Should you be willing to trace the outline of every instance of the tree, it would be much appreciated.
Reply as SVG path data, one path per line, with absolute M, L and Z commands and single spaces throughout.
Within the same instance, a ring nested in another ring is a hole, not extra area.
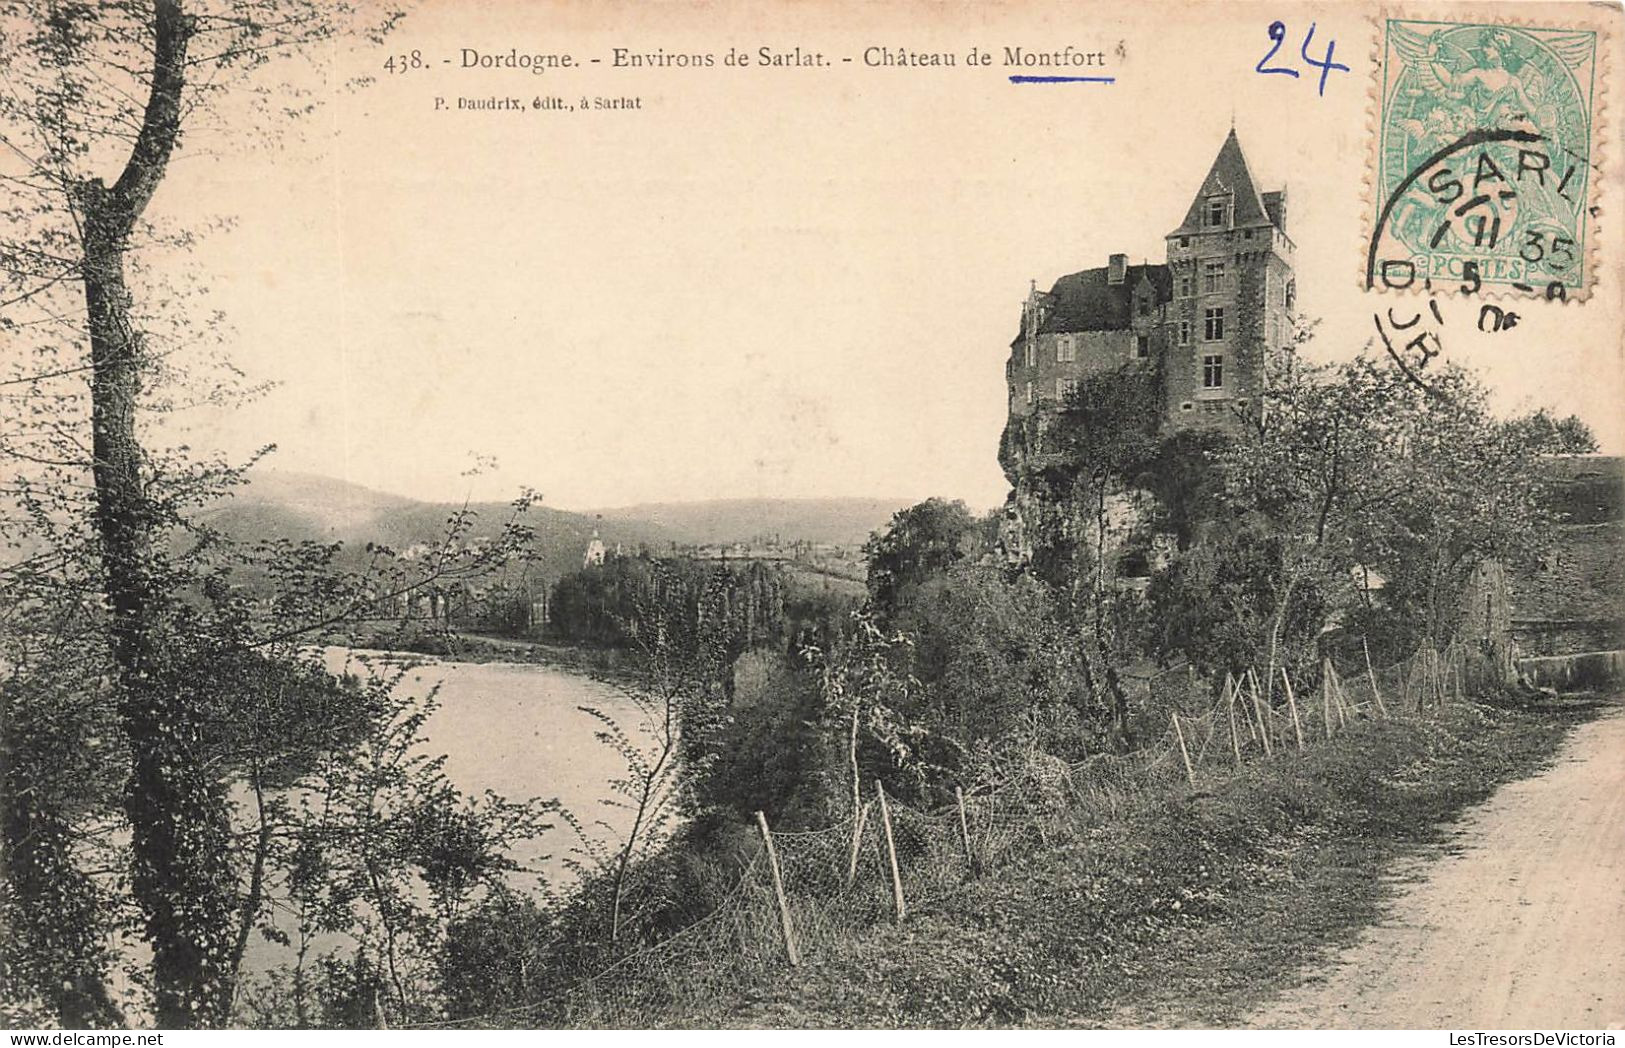
M 1120 593 L 1115 552 L 1136 527 L 1135 484 L 1165 446 L 1157 431 L 1162 412 L 1161 376 L 1132 366 L 1083 376 L 1054 417 L 1043 421 L 1029 436 L 1017 496 L 1031 535 L 1033 570 L 1064 595 L 1079 617 L 1084 678 L 1096 704 L 1112 710 L 1122 742 L 1128 743 L 1128 699 L 1117 669 L 1129 657 L 1139 640 L 1130 626 L 1130 604 Z
M 1007 578 L 1003 569 L 961 565 L 923 584 L 898 626 L 912 638 L 908 667 L 919 684 L 906 711 L 909 720 L 921 724 L 925 763 L 943 770 L 959 784 L 986 782 L 995 776 L 993 768 L 1013 760 L 1030 762 L 1037 753 L 1075 760 L 1107 747 L 1115 712 L 1110 705 L 1096 705 L 1077 628 L 1055 591 L 1028 573 Z
M 751 652 L 736 661 L 727 690 L 726 714 L 717 718 L 704 755 L 704 772 L 693 779 L 694 809 L 702 817 L 713 812 L 745 824 L 759 810 L 768 813 L 777 829 L 797 829 L 824 825 L 830 806 L 823 782 L 825 749 L 816 725 L 821 712 L 818 676 L 807 659 L 768 649 Z
M 1511 568 L 1530 568 L 1548 546 L 1553 513 L 1543 501 L 1542 456 L 1592 450 L 1597 446 L 1585 424 L 1576 418 L 1556 420 L 1543 410 L 1509 419 L 1496 418 L 1488 408 L 1488 392 L 1474 376 L 1455 366 L 1430 374 L 1430 385 L 1442 394 L 1413 404 L 1401 454 L 1384 457 L 1378 495 L 1360 507 L 1356 523 L 1361 560 L 1379 567 L 1387 578 L 1384 595 L 1387 608 L 1437 649 L 1453 637 L 1466 584 L 1481 564 L 1493 560 Z
M 1531 413 L 1508 420 L 1509 436 L 1519 445 L 1536 454 L 1553 455 L 1593 454 L 1600 450 L 1595 435 L 1587 424 L 1575 415 L 1558 418 L 1547 408 L 1539 408 Z
M 630 725 L 598 706 L 583 706 L 579 709 L 599 722 L 596 739 L 619 756 L 626 773 L 609 784 L 613 795 L 602 802 L 629 821 L 624 830 L 600 819 L 595 824 L 621 841 L 615 848 L 596 840 L 576 814 L 560 813 L 579 837 L 579 853 L 608 884 L 608 940 L 616 943 L 621 937 L 631 876 L 635 866 L 661 844 L 689 796 L 693 781 L 703 770 L 720 724 L 722 676 L 730 661 L 725 610 L 727 572 L 716 573 L 697 600 L 691 598 L 675 571 L 658 561 L 650 564 L 651 592 L 638 599 L 636 616 L 622 627 L 639 648 L 641 681 L 630 692 L 637 715 Z
M 1393 445 L 1404 419 L 1419 408 L 1420 391 L 1398 371 L 1363 357 L 1336 369 L 1309 366 L 1292 350 L 1266 360 L 1268 374 L 1258 413 L 1245 418 L 1244 434 L 1221 455 L 1219 467 L 1225 479 L 1224 499 L 1232 512 L 1228 540 L 1258 542 L 1267 553 L 1268 563 L 1256 566 L 1256 579 L 1269 581 L 1256 651 L 1264 655 L 1263 678 L 1266 697 L 1273 694 L 1277 669 L 1284 661 L 1300 667 L 1314 662 L 1311 648 L 1324 622 L 1315 618 L 1327 605 L 1346 601 L 1357 562 L 1354 545 L 1357 518 L 1382 504 L 1384 483 L 1378 471 L 1397 448 Z
M 862 777 L 865 769 L 873 776 L 906 776 L 916 786 L 923 784 L 927 770 L 922 764 L 922 727 L 908 718 L 907 712 L 914 704 L 919 682 L 909 675 L 908 652 L 913 640 L 904 632 L 883 628 L 871 606 L 852 612 L 849 628 L 830 650 L 807 649 L 805 657 L 821 669 L 822 714 L 820 727 L 833 746 L 843 767 L 855 839 L 863 806 Z
M 871 600 L 882 612 L 895 608 L 924 579 L 945 570 L 965 557 L 977 523 L 962 501 L 931 498 L 894 514 L 888 528 L 871 536 L 863 548 L 868 564 L 868 586 Z
M 258 737 L 241 740 L 241 758 L 251 760 L 256 823 L 252 883 L 260 897 L 244 905 L 237 933 L 236 966 L 251 931 L 296 949 L 283 993 L 267 993 L 264 985 L 247 985 L 234 967 L 234 996 L 265 1025 L 334 1024 L 334 1012 L 347 1013 L 348 1005 L 338 999 L 364 988 L 360 1016 L 342 1015 L 342 1022 L 372 1026 L 379 1008 L 398 1023 L 441 1017 L 436 983 L 441 954 L 467 910 L 508 894 L 507 876 L 519 869 L 511 857 L 511 846 L 546 831 L 553 803 L 512 802 L 488 792 L 476 798 L 465 795 L 443 773 L 444 757 L 434 756 L 424 746 L 423 729 L 438 707 L 434 696 L 406 695 L 399 686 L 404 670 L 366 668 L 335 679 L 316 665 L 304 679 L 276 689 L 275 701 L 256 719 Z M 313 947 L 321 937 L 342 936 L 354 943 L 354 961 L 336 967 L 333 954 L 311 958 Z M 297 721 L 308 736 L 302 745 L 289 746 L 297 732 L 278 730 L 277 718 Z M 323 730 L 322 721 L 339 719 L 346 731 Z M 335 986 L 334 975 L 348 972 L 350 986 Z M 287 754 L 281 761 L 266 759 L 280 748 Z
M 217 538 L 195 525 L 186 512 L 227 488 L 242 471 L 153 446 L 142 419 L 182 403 L 187 385 L 180 362 L 212 324 L 190 325 L 195 286 L 170 282 L 155 261 L 162 249 L 184 249 L 198 229 L 159 227 L 147 214 L 189 132 L 214 113 L 250 134 L 273 134 L 305 105 L 295 89 L 264 80 L 261 67 L 346 32 L 382 33 L 397 16 L 385 12 L 370 24 L 351 4 L 313 0 L 128 0 L 37 4 L 0 3 L 8 89 L 0 99 L 1 173 L 19 202 L 0 221 L 0 323 L 14 346 L 29 346 L 3 381 L 22 409 L 0 435 L 0 455 L 10 464 L 4 537 L 19 557 L 4 574 L 24 632 L 9 649 L 7 699 L 48 703 L 50 695 L 73 694 L 72 718 L 60 736 L 90 738 L 101 710 L 111 708 L 125 774 L 117 792 L 129 838 L 130 891 L 152 954 L 153 1013 L 161 1026 L 217 1025 L 230 1013 L 244 936 L 262 902 L 260 848 L 243 885 L 229 787 L 234 774 L 262 786 L 266 739 L 255 738 L 255 761 L 219 760 L 224 739 L 241 726 L 223 713 L 222 692 L 243 700 L 276 674 L 291 641 L 345 621 L 380 595 L 377 581 L 342 575 L 315 580 L 324 551 L 302 549 L 289 569 L 311 584 L 290 603 L 313 614 L 297 621 L 254 622 L 230 596 Z M 58 938 L 60 947 L 28 979 L 65 1021 L 106 1022 L 112 1013 L 102 981 L 106 953 Z M 106 790 L 46 797 L 15 781 L 5 820 L 9 842 L 60 840 L 63 823 L 107 802 Z M 42 884 L 72 891 L 87 905 L 95 898 L 62 846 L 9 851 L 7 908 L 20 913 Z M 471 559 L 462 548 L 448 548 L 429 576 Z M 12 734 L 9 749 L 42 746 L 41 734 Z M 201 399 L 228 397 L 229 387 L 204 384 Z M 92 642 L 63 658 L 65 635 Z M 11 723 L 46 725 L 31 707 Z M 72 664 L 78 672 L 54 678 L 53 668 Z
M 1538 454 L 1552 448 L 1587 447 L 1589 437 L 1578 420 L 1555 421 L 1541 414 L 1505 421 L 1492 416 L 1483 382 L 1457 365 L 1435 368 L 1425 386 L 1385 359 L 1363 355 L 1342 364 L 1314 366 L 1292 351 L 1275 360 L 1259 413 L 1246 419 L 1235 440 L 1212 461 L 1223 485 L 1205 539 L 1185 552 L 1152 583 L 1150 594 L 1163 652 L 1181 651 L 1215 673 L 1241 670 L 1263 655 L 1267 692 L 1280 666 L 1311 673 L 1322 631 L 1339 620 L 1366 611 L 1372 597 L 1363 583 L 1374 571 L 1386 577 L 1383 614 L 1401 621 L 1420 642 L 1442 647 L 1453 633 L 1459 591 L 1483 560 L 1525 561 L 1538 550 L 1547 517 L 1539 505 Z

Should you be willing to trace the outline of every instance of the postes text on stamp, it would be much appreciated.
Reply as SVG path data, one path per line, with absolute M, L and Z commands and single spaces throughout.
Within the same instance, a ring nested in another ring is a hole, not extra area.
M 1449 21 L 1388 17 L 1381 24 L 1375 166 L 1364 282 L 1369 289 L 1458 286 L 1463 292 L 1583 300 L 1593 283 L 1588 252 L 1595 235 L 1593 196 L 1599 142 L 1595 105 L 1600 42 L 1595 28 L 1536 27 L 1487 20 Z

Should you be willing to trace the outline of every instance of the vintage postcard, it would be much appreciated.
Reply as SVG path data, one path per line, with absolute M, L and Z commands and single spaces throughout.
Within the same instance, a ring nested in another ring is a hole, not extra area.
M 1407 1030 L 1414 1042 L 1613 1045 L 1625 1013 L 1625 18 L 1618 3 L 707 0 L 0 0 L 0 1020 L 16 1044 L 158 1044 L 176 1031 L 408 1030 L 444 1042 L 510 1029 L 929 1029 Z

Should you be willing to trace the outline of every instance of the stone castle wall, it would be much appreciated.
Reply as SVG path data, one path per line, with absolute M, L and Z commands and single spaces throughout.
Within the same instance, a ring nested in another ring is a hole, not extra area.
M 1560 456 L 1542 462 L 1550 484 L 1544 500 L 1556 517 L 1548 549 L 1536 567 L 1505 571 L 1498 563 L 1485 564 L 1475 573 L 1463 597 L 1460 635 L 1493 645 L 1509 642 L 1520 658 L 1551 657 L 1625 649 L 1625 461 L 1610 456 Z

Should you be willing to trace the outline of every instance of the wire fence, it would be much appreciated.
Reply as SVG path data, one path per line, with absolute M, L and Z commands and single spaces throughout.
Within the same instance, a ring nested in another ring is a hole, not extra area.
M 949 898 L 968 880 L 1017 859 L 1074 825 L 1082 808 L 1108 813 L 1135 796 L 1223 774 L 1281 750 L 1295 751 L 1332 739 L 1364 720 L 1413 719 L 1465 698 L 1481 676 L 1496 669 L 1454 642 L 1441 652 L 1425 647 L 1406 660 L 1377 670 L 1369 661 L 1340 673 L 1330 660 L 1323 660 L 1313 681 L 1294 682 L 1277 666 L 1272 687 L 1258 670 L 1225 678 L 1216 698 L 1183 668 L 1150 681 L 1151 705 L 1171 705 L 1166 732 L 1132 754 L 1099 754 L 1075 763 L 1034 759 L 1020 776 L 991 789 L 957 794 L 953 802 L 934 809 L 920 809 L 887 795 L 877 782 L 860 811 L 835 824 L 816 830 L 777 832 L 760 818 L 761 838 L 734 885 L 711 912 L 677 933 L 533 1003 L 478 1016 L 418 1024 L 411 1028 L 482 1028 L 522 1026 L 642 1028 L 679 1024 L 692 1009 L 774 971 L 835 949 L 858 930 L 906 918 L 910 910 Z

